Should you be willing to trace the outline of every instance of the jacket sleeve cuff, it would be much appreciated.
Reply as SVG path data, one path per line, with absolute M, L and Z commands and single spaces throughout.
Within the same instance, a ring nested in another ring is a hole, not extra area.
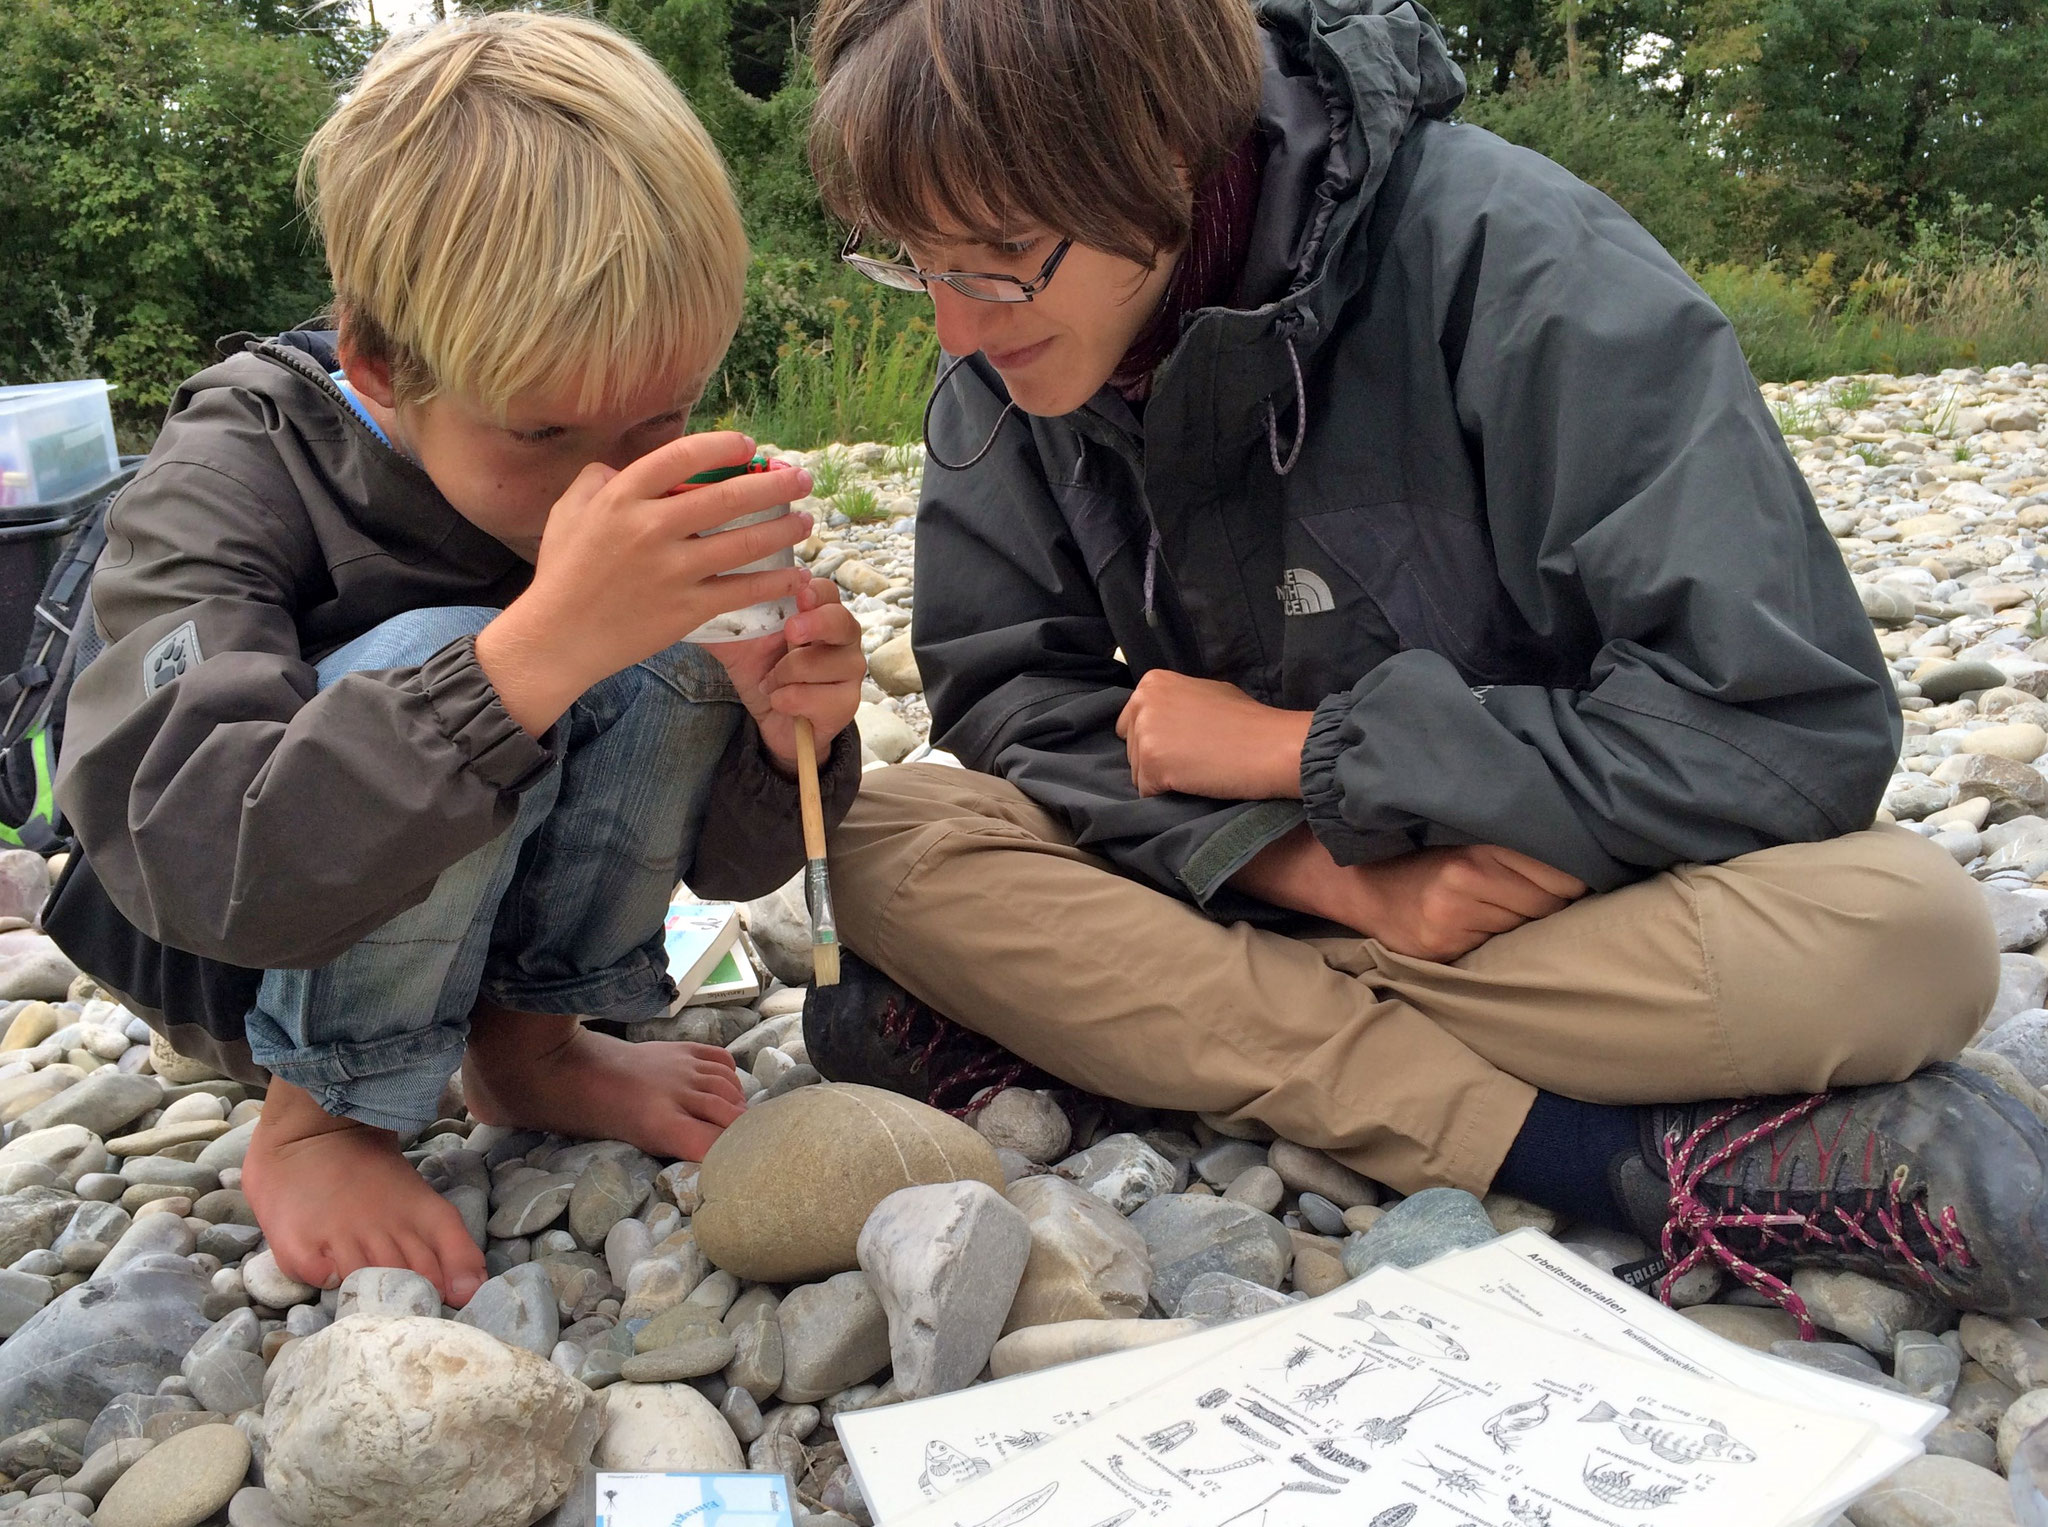
M 1282 799 L 1251 803 L 1206 838 L 1178 872 L 1183 885 L 1197 904 L 1206 907 L 1225 889 L 1230 878 L 1261 851 L 1302 823 L 1302 810 L 1296 803 Z
M 553 761 L 552 730 L 537 742 L 506 712 L 496 691 L 476 658 L 473 636 L 464 636 L 432 656 L 418 668 L 420 688 L 439 728 L 464 759 L 465 766 L 481 780 L 500 791 L 519 792 L 531 785 Z
M 1300 777 L 1303 810 L 1312 833 L 1339 863 L 1356 862 L 1361 856 L 1362 838 L 1342 817 L 1342 788 L 1336 765 L 1348 746 L 1344 735 L 1354 699 L 1348 691 L 1326 697 L 1316 708 L 1302 751 Z

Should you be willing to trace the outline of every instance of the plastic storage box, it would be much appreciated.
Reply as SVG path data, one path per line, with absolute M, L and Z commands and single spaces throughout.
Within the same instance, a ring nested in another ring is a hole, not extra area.
M 0 510 L 61 501 L 117 474 L 119 466 L 108 398 L 109 384 L 98 379 L 0 388 Z

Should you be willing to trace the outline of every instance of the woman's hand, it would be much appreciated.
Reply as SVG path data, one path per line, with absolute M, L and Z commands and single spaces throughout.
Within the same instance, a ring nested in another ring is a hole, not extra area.
M 709 644 L 704 648 L 725 665 L 737 691 L 758 725 L 770 754 L 789 773 L 796 765 L 795 720 L 800 716 L 810 719 L 821 755 L 828 751 L 832 738 L 853 719 L 860 700 L 866 662 L 860 647 L 860 625 L 841 603 L 839 587 L 829 579 L 813 578 L 797 592 L 798 611 L 777 634 L 749 641 Z
M 1142 797 L 1173 791 L 1230 800 L 1300 798 L 1300 756 L 1313 713 L 1282 710 L 1257 701 L 1232 684 L 1155 668 L 1142 676 L 1117 721 L 1116 734 L 1126 741 L 1131 772 Z

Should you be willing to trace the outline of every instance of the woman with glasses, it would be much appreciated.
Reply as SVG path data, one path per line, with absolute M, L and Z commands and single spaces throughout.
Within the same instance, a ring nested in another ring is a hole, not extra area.
M 1464 82 L 1413 0 L 823 0 L 816 19 L 813 162 L 857 270 L 928 297 L 947 357 L 929 407 L 913 637 L 938 740 L 969 765 L 874 772 L 832 844 L 849 979 L 810 998 L 806 1044 L 820 1070 L 962 1107 L 1002 1084 L 1066 1085 L 1316 1147 L 1397 1190 L 1495 1187 L 1660 1245 L 1679 1271 L 1709 1256 L 1803 1314 L 1785 1281 L 1795 1266 L 1850 1267 L 1987 1312 L 2048 1313 L 2048 1130 L 1955 1056 L 1997 988 L 1996 944 L 1974 885 L 1925 839 L 1871 822 L 1899 751 L 1893 684 L 1844 568 L 1720 313 L 1616 205 L 1542 158 L 1451 120 Z

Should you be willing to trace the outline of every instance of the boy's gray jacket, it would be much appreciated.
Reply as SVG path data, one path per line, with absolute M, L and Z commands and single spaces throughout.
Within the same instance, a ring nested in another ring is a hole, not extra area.
M 92 580 L 92 609 L 108 645 L 79 677 L 69 701 L 57 796 L 108 899 L 140 934 L 172 949 L 246 969 L 320 966 L 428 894 L 441 871 L 510 827 L 522 789 L 542 774 L 553 753 L 511 721 L 465 638 L 418 667 L 354 673 L 320 692 L 314 662 L 392 616 L 429 605 L 502 606 L 525 589 L 532 568 L 448 505 L 422 469 L 375 439 L 308 352 L 272 342 L 201 372 L 179 391 L 151 458 L 110 510 L 108 544 Z M 760 896 L 802 866 L 795 784 L 770 769 L 756 726 L 743 720 L 717 770 L 693 864 L 677 866 L 700 895 Z M 840 813 L 857 787 L 858 753 L 847 729 L 827 769 L 827 802 Z
M 1606 890 L 1658 869 L 1868 827 L 1898 752 L 1898 710 L 1869 622 L 1725 319 L 1654 241 L 1609 200 L 1541 157 L 1444 118 L 1464 93 L 1435 25 L 1413 0 L 1260 0 L 1269 57 L 1260 125 L 1269 147 L 1242 306 L 1192 316 L 1139 417 L 1109 390 L 1069 417 L 1010 416 L 984 462 L 958 474 L 928 464 L 917 529 L 915 648 L 942 745 L 1064 815 L 1085 847 L 1222 917 L 1267 911 L 1223 884 L 1250 856 L 1303 819 L 1340 863 L 1374 860 L 1430 845 L 1492 843 L 1517 849 Z M 1137 796 L 1115 723 L 1137 677 L 1156 667 L 1230 681 L 1267 704 L 1313 711 L 1297 803 Z M 978 355 L 942 389 L 930 425 L 938 454 L 963 462 L 989 437 L 1008 394 Z

